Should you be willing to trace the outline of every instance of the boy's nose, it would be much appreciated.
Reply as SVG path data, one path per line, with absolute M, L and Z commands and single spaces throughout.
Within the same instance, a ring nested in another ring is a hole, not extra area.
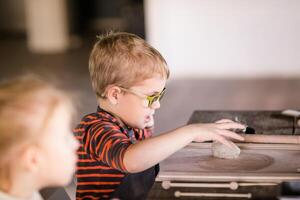
M 158 100 L 154 102 L 153 103 L 151 106 L 152 109 L 156 109 L 160 108 L 160 101 Z

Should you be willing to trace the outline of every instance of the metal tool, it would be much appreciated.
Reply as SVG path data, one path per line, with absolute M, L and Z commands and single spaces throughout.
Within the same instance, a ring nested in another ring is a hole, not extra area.
M 294 136 L 295 132 L 297 126 L 297 122 L 300 117 L 300 111 L 289 109 L 282 111 L 281 114 L 286 116 L 293 117 L 293 126 L 292 133 Z

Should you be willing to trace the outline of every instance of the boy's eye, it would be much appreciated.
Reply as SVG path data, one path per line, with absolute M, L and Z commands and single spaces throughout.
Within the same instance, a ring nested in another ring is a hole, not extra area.
M 159 96 L 159 94 L 157 93 L 153 94 L 152 94 L 147 97 L 153 98 L 157 96 Z
M 157 95 L 156 94 L 152 94 L 152 95 L 147 96 L 151 99 L 155 98 Z

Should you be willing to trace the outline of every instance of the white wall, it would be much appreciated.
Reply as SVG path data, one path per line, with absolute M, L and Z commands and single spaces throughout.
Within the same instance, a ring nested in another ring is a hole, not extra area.
M 300 77 L 300 0 L 145 0 L 145 7 L 146 29 L 147 40 L 163 54 L 169 64 L 173 78 L 180 77 L 292 77 Z

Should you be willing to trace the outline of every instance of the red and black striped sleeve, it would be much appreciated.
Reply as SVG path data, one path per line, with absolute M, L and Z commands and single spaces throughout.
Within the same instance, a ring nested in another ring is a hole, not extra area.
M 120 130 L 119 126 L 113 123 L 109 122 L 102 121 L 93 125 L 90 130 L 93 134 L 90 141 L 89 151 L 95 155 L 95 159 L 105 163 L 109 166 L 122 172 L 127 172 L 123 162 L 124 154 L 127 149 L 131 144 L 130 140 L 125 133 Z

